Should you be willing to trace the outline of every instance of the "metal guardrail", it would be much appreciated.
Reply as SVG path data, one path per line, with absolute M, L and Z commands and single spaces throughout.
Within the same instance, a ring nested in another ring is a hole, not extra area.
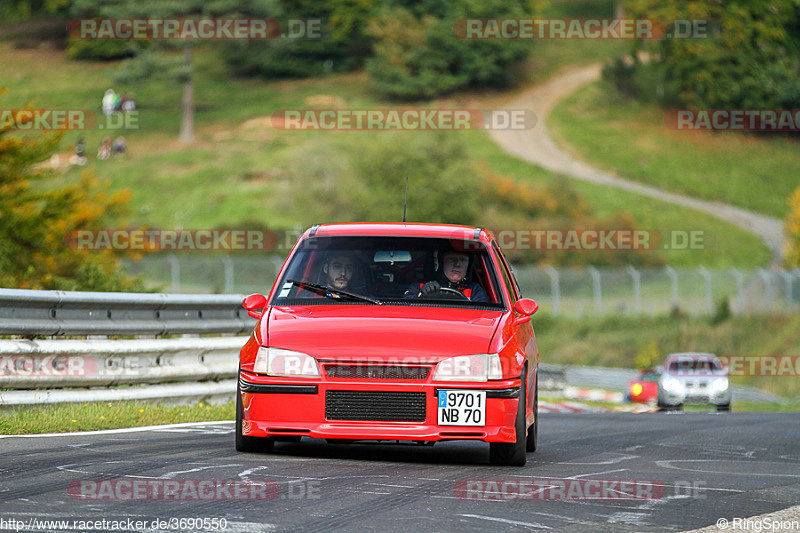
M 539 363 L 537 373 L 538 371 L 538 385 L 541 390 L 546 391 L 559 392 L 563 391 L 567 384 L 566 377 L 566 367 L 558 365 Z
M 0 406 L 74 402 L 132 400 L 180 400 L 184 402 L 206 400 L 210 397 L 223 398 L 232 397 L 235 390 L 238 365 L 238 353 L 247 340 L 244 336 L 222 337 L 122 340 L 0 340 L 0 389 L 17 389 L 0 391 Z
M 219 333 L 247 333 L 254 327 L 255 322 L 241 306 L 243 295 L 209 295 L 50 291 L 15 289 L 0 289 L 0 335 L 45 336 L 89 335 L 157 335 Z

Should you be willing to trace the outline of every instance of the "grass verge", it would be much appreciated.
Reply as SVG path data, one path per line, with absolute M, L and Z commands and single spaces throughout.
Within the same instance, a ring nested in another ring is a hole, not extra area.
M 96 402 L 80 404 L 65 404 L 24 407 L 17 407 L 0 411 L 0 434 L 24 434 L 55 433 L 123 428 L 189 422 L 231 420 L 235 419 L 235 406 L 232 401 L 219 405 L 210 405 L 203 403 L 179 406 L 171 406 L 140 402 L 123 401 L 119 402 Z
M 605 82 L 595 82 L 561 101 L 551 113 L 549 124 L 556 139 L 590 163 L 626 178 L 694 197 L 724 202 L 771 216 L 783 218 L 789 210 L 787 200 L 798 184 L 796 170 L 800 164 L 800 141 L 796 136 L 715 132 L 681 131 L 667 127 L 665 120 L 666 110 L 655 104 L 620 98 Z

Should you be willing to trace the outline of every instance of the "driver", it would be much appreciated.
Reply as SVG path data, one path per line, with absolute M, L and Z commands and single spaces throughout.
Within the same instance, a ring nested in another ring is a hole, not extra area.
M 470 264 L 470 258 L 468 254 L 456 251 L 447 251 L 442 254 L 436 280 L 412 286 L 405 294 L 404 298 L 415 298 L 440 292 L 444 288 L 452 289 L 460 292 L 473 301 L 488 302 L 488 298 L 482 287 L 477 283 L 468 280 L 468 276 Z
M 325 284 L 330 288 L 340 290 L 347 290 L 353 276 L 355 268 L 355 263 L 353 259 L 349 254 L 342 252 L 336 252 L 328 257 L 323 267 L 323 272 L 325 275 Z

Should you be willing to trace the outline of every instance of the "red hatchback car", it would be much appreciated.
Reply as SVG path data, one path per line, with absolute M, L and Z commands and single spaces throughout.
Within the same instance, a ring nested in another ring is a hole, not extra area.
M 641 370 L 636 378 L 629 381 L 629 387 L 627 397 L 628 401 L 643 403 L 655 403 L 658 395 L 658 382 L 660 378 L 660 373 L 652 369 Z
M 363 439 L 431 443 L 444 440 L 474 440 L 488 442 L 492 464 L 525 465 L 527 452 L 535 451 L 537 439 L 537 368 L 539 356 L 530 317 L 539 307 L 532 299 L 521 298 L 514 275 L 491 232 L 478 228 L 448 225 L 392 223 L 353 223 L 316 225 L 305 232 L 292 249 L 267 298 L 257 293 L 246 298 L 243 305 L 259 322 L 241 352 L 237 401 L 236 450 L 244 451 L 270 450 L 277 440 L 297 441 L 304 436 L 344 442 Z

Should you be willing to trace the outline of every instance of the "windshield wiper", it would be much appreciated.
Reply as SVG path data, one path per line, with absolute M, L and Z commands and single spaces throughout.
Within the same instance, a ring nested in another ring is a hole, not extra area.
M 287 279 L 287 281 L 305 289 L 332 299 L 347 297 L 363 301 L 366 301 L 378 305 L 382 305 L 381 301 L 366 296 L 324 286 L 300 281 L 292 279 Z

